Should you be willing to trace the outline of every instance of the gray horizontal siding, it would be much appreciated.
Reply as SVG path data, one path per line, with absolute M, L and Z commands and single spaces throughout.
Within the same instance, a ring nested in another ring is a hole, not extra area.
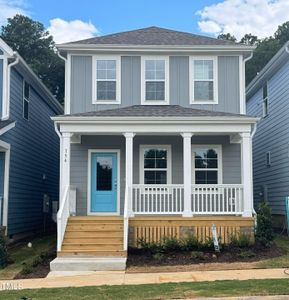
M 289 138 L 288 134 L 289 122 L 288 116 L 289 108 L 289 87 L 288 83 L 289 73 L 289 61 L 286 62 L 275 74 L 268 82 L 269 108 L 269 115 L 259 121 L 253 143 L 253 161 L 254 183 L 254 192 L 255 206 L 257 207 L 259 203 L 263 198 L 259 194 L 265 190 L 267 198 L 272 208 L 274 214 L 285 214 L 285 196 L 289 196 Z M 247 113 L 262 117 L 262 88 L 247 101 Z M 271 151 L 271 167 L 266 166 L 265 156 L 267 151 Z
M 3 96 L 3 59 L 0 59 L 0 117 L 2 117 L 2 104 L 3 98 L 2 100 Z
M 123 214 L 123 209 L 125 186 L 125 138 L 122 136 L 82 136 L 81 144 L 71 144 L 71 185 L 75 186 L 77 191 L 77 215 L 86 215 L 87 213 L 88 165 L 88 149 L 120 149 L 120 155 L 121 159 L 120 166 L 120 199 L 121 205 L 120 210 Z M 181 136 L 135 136 L 134 141 L 133 157 L 134 161 L 133 170 L 133 181 L 135 184 L 139 183 L 139 149 L 142 144 L 148 145 L 163 144 L 171 145 L 172 151 L 172 184 L 183 184 L 183 142 Z M 230 144 L 228 137 L 222 136 L 206 136 L 200 137 L 196 136 L 192 138 L 192 144 L 221 144 L 223 152 L 223 183 L 228 184 L 241 184 L 241 169 L 240 162 L 241 158 L 240 149 L 240 144 Z
M 11 118 L 16 121 L 16 126 L 1 137 L 1 139 L 10 144 L 11 148 L 9 190 L 8 215 L 8 234 L 17 234 L 27 232 L 32 233 L 43 229 L 43 195 L 48 194 L 51 200 L 58 200 L 59 178 L 59 139 L 54 129 L 54 124 L 49 117 L 56 114 L 33 88 L 30 89 L 29 116 L 29 122 L 22 118 L 23 109 L 22 105 L 22 79 L 25 74 L 20 74 L 12 67 L 11 78 L 11 83 L 10 110 Z M 46 180 L 42 179 L 45 173 Z
M 121 105 L 112 105 L 92 104 L 92 56 L 72 56 L 71 67 L 71 113 L 94 111 L 141 104 L 141 56 L 121 56 Z M 189 56 L 170 56 L 170 76 L 169 80 L 170 86 L 170 104 L 175 104 L 187 107 L 191 107 L 199 109 L 203 109 L 236 113 L 240 113 L 239 68 L 239 56 L 218 56 L 218 104 L 214 105 L 200 105 L 190 104 L 189 93 Z

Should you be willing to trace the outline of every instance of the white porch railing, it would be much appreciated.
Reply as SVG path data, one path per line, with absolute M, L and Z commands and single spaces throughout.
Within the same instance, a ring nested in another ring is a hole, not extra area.
M 228 214 L 230 215 L 243 214 L 243 185 L 232 185 L 220 184 L 218 185 L 192 185 L 192 214 L 203 214 L 218 215 L 216 214 L 224 215 Z
M 126 251 L 127 251 L 128 247 L 128 243 L 129 219 L 129 206 L 130 200 L 129 193 L 129 189 L 128 185 L 126 185 L 125 192 L 124 213 L 124 220 L 123 245 L 123 250 Z
M 68 219 L 71 214 L 75 214 L 76 202 L 76 189 L 69 186 L 66 186 L 64 192 L 63 197 L 60 202 L 60 207 L 57 214 L 57 251 L 61 251 L 62 244 L 65 232 Z
M 183 212 L 184 204 L 184 189 L 183 185 L 179 184 L 161 185 L 154 185 L 134 184 L 132 188 L 132 209 L 135 215 L 136 214 L 180 214 Z
M 237 215 L 243 213 L 244 207 L 243 186 L 238 184 L 220 184 L 216 185 L 192 185 L 190 204 L 192 213 L 194 215 Z M 128 195 L 132 195 L 132 212 L 135 214 L 149 215 L 158 214 L 182 214 L 184 209 L 184 185 L 180 184 L 158 185 L 154 185 L 134 184 L 132 187 L 132 193 L 125 193 Z M 130 201 L 129 197 L 127 195 L 126 199 L 125 204 Z

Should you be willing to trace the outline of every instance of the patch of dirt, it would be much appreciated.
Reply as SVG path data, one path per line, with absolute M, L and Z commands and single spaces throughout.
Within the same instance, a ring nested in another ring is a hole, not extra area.
M 16 275 L 14 279 L 20 279 L 39 278 L 45 278 L 48 274 L 50 271 L 50 263 L 56 256 L 56 252 L 54 248 L 53 249 L 49 249 L 47 254 L 37 266 L 33 267 L 30 268 L 31 272 L 27 273 L 21 273 L 21 272 Z
M 150 252 L 139 249 L 130 249 L 127 262 L 127 273 L 146 272 L 165 272 L 188 271 L 215 270 L 247 269 L 257 268 L 257 262 L 267 259 L 280 256 L 285 255 L 286 251 L 273 244 L 271 247 L 267 248 L 257 245 L 246 248 L 223 248 L 219 254 L 212 251 L 198 251 L 200 257 L 195 257 L 194 252 L 176 252 L 166 253 L 156 257 Z M 242 254 L 248 252 L 253 256 L 251 257 L 242 257 Z

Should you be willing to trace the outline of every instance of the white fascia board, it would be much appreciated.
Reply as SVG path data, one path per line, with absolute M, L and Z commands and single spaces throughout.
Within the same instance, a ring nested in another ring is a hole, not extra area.
M 255 46 L 239 45 L 129 45 L 121 44 L 123 45 L 103 44 L 58 44 L 56 46 L 59 51 L 71 51 L 75 50 L 90 51 L 99 51 L 97 50 L 104 51 L 102 50 L 109 51 L 135 51 L 140 52 L 145 51 L 160 52 L 165 51 L 174 52 L 193 51 L 191 52 L 197 51 L 195 52 L 201 51 L 214 52 L 218 51 L 241 52 L 252 52 L 256 48 Z
M 15 127 L 15 123 L 17 122 L 12 122 L 14 123 L 11 123 L 1 129 L 0 130 L 0 136 L 11 129 Z
M 183 118 L 175 117 L 94 117 L 82 116 L 78 117 L 72 116 L 56 116 L 50 118 L 57 123 L 92 123 L 96 124 L 103 123 L 103 124 L 110 123 L 116 123 L 120 124 L 125 123 L 129 123 L 133 124 L 142 123 L 152 124 L 157 123 L 164 123 L 168 124 L 173 123 L 178 124 L 183 123 L 206 124 L 224 123 L 228 124 L 235 123 L 255 123 L 261 118 L 251 117 L 205 117 L 199 116 L 201 117 L 181 117 Z
M 13 56 L 14 52 L 13 52 L 12 48 L 10 48 L 0 37 L 0 50 L 1 48 L 4 52 L 5 53 L 9 56 Z

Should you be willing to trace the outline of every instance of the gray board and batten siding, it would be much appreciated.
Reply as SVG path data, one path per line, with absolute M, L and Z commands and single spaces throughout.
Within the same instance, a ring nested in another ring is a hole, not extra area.
M 92 56 L 86 55 L 72 55 L 71 58 L 71 107 L 70 114 L 77 113 L 101 110 L 110 109 L 135 105 L 141 105 L 141 56 L 121 56 L 121 104 L 92 104 Z M 207 105 L 203 104 L 190 104 L 189 87 L 189 56 L 169 56 L 169 66 L 170 104 L 179 105 L 185 107 L 234 113 L 240 113 L 240 91 L 239 68 L 239 56 L 218 56 L 218 104 L 211 104 Z
M 70 182 L 72 186 L 76 187 L 77 199 L 77 215 L 86 215 L 87 213 L 88 168 L 88 149 L 120 149 L 120 212 L 123 213 L 123 208 L 125 188 L 125 138 L 122 136 L 88 136 L 86 135 L 81 137 L 81 144 L 71 144 L 71 173 Z M 139 149 L 141 144 L 149 145 L 152 144 L 164 144 L 171 145 L 172 157 L 172 184 L 183 184 L 183 141 L 181 136 L 140 136 L 136 135 L 134 138 L 133 161 L 133 181 L 135 184 L 139 183 Z M 241 184 L 241 159 L 240 144 L 231 144 L 228 136 L 194 136 L 192 139 L 192 144 L 222 144 L 223 170 L 223 184 Z

